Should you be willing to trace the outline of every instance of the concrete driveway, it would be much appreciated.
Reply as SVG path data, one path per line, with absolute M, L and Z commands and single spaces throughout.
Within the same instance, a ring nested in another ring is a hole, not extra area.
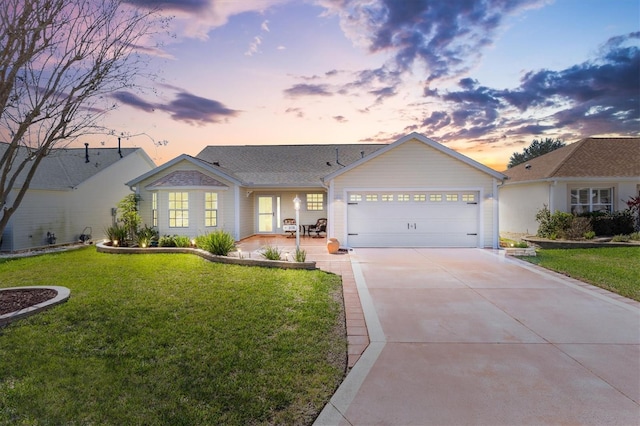
M 357 249 L 351 254 L 352 266 L 365 317 L 371 343 L 316 421 L 316 425 L 481 425 L 604 424 L 640 425 L 640 304 L 596 288 L 488 250 L 474 249 Z

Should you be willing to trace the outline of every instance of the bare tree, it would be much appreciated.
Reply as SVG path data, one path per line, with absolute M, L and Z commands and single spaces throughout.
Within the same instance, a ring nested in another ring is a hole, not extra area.
M 20 204 L 43 158 L 50 154 L 54 148 L 62 148 L 80 136 L 106 131 L 99 125 L 103 116 L 116 107 L 108 95 L 117 90 L 134 86 L 139 76 L 144 72 L 145 57 L 141 52 L 141 46 L 166 28 L 167 21 L 159 15 L 157 10 L 139 10 L 119 0 L 3 0 L 0 10 L 0 142 L 0 236 Z M 10 197 L 14 188 L 16 196 Z

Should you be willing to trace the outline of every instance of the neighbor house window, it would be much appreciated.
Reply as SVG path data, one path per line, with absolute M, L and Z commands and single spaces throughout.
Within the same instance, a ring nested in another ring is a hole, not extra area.
M 152 226 L 157 228 L 158 224 L 158 214 L 157 195 L 159 195 L 155 192 L 153 193 L 152 194 Z
M 188 192 L 169 192 L 169 227 L 180 228 L 184 228 L 189 226 Z
M 307 194 L 306 197 L 307 210 L 310 211 L 321 211 L 324 209 L 323 204 L 324 195 L 320 193 L 318 194 Z
M 205 193 L 205 227 L 216 227 L 217 225 L 218 193 L 211 193 L 207 192 L 209 193 Z
M 579 188 L 575 189 L 571 189 L 571 213 L 578 214 L 588 212 L 597 212 L 595 211 L 609 212 L 613 212 L 613 188 Z

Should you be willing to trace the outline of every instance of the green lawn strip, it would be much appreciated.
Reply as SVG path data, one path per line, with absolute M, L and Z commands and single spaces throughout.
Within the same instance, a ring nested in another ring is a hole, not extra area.
M 62 285 L 72 289 L 69 302 L 10 325 L 0 331 L 0 424 L 310 424 L 343 378 L 346 361 L 346 342 L 338 277 L 319 271 L 282 270 L 210 263 L 195 256 L 174 254 L 138 255 L 103 255 L 92 249 L 13 260 L 0 264 L 1 287 L 28 285 Z
M 625 297 L 640 301 L 640 247 L 614 247 L 604 248 L 580 249 L 542 249 L 538 251 L 536 257 L 528 257 L 522 258 L 528 261 L 554 271 L 559 272 L 580 280 L 617 293 Z

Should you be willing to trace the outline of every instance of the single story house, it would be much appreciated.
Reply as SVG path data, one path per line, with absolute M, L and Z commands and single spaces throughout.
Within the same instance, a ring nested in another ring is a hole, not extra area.
M 583 212 L 602 211 L 613 212 L 627 209 L 626 200 L 640 195 L 640 138 L 602 138 L 592 137 L 570 144 L 522 164 L 513 167 L 503 172 L 508 178 L 499 189 L 500 200 L 499 217 L 501 234 L 535 235 L 539 226 L 535 219 L 536 213 L 546 205 L 552 213 L 558 211 L 578 214 Z
M 328 220 L 327 235 L 338 239 L 345 247 L 498 247 L 498 188 L 505 176 L 420 134 L 412 133 L 390 144 L 295 145 L 207 146 L 196 157 L 182 155 L 126 183 L 141 197 L 140 212 L 145 224 L 156 227 L 161 235 L 187 235 L 193 237 L 220 229 L 227 231 L 238 240 L 255 235 L 282 234 L 284 219 L 295 218 L 294 200 L 297 196 L 302 202 L 299 213 L 300 225 L 313 225 L 320 217 Z
M 1 239 L 0 250 L 10 252 L 36 248 L 55 243 L 57 244 L 78 242 L 81 234 L 91 234 L 94 239 L 105 239 L 104 229 L 113 225 L 115 218 L 115 209 L 119 201 L 132 192 L 123 184 L 131 179 L 156 167 L 152 159 L 140 148 L 89 148 L 86 143 L 84 148 L 74 148 L 56 149 L 42 160 L 20 205 L 9 221 Z M 24 180 L 19 178 L 9 196 L 9 204 L 11 204 Z M 8 144 L 0 144 L 0 156 Z

